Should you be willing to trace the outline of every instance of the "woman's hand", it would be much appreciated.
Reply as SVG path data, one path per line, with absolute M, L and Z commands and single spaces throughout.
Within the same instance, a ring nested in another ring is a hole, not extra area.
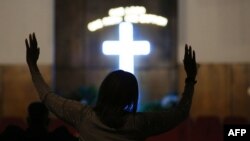
M 37 61 L 39 57 L 40 50 L 37 45 L 37 42 L 36 37 L 34 32 L 33 34 L 29 34 L 29 43 L 27 39 L 25 39 L 26 49 L 26 60 L 29 66 L 30 65 L 36 65 L 37 63 Z
M 184 62 L 183 60 L 184 63 L 184 67 L 187 75 L 187 79 L 194 81 L 195 81 L 195 80 L 197 73 L 197 66 L 196 61 L 195 52 L 196 51 L 192 50 L 192 47 L 187 45 L 186 43 L 185 48 Z

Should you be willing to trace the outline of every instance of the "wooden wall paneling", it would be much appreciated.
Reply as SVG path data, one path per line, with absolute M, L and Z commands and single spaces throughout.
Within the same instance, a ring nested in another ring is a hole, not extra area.
M 55 33 L 55 71 L 54 76 L 55 86 L 55 90 L 63 94 L 66 98 L 70 92 L 75 89 L 82 84 L 83 76 L 85 75 L 82 75 L 85 55 L 83 55 L 84 51 L 85 41 L 85 32 L 87 29 L 87 22 L 85 21 L 86 11 L 85 13 L 86 7 L 86 1 L 80 0 L 56 0 L 55 3 Z
M 221 118 L 232 115 L 235 116 L 241 116 L 250 119 L 250 112 L 249 107 L 250 101 L 249 96 L 246 91 L 249 85 L 250 77 L 250 64 L 202 64 L 199 69 L 196 87 L 190 114 L 193 119 L 199 116 L 217 116 Z M 26 108 L 30 102 L 38 100 L 38 95 L 32 83 L 28 68 L 26 65 L 14 65 L 12 66 L 0 66 L 0 101 L 1 99 L 0 108 L 0 117 L 6 117 L 10 116 L 19 117 L 26 117 Z M 158 100 L 163 97 L 166 91 L 171 90 L 169 83 L 170 83 L 169 79 L 171 74 L 168 70 L 148 70 L 146 71 L 140 70 L 137 77 L 138 77 L 139 85 L 148 92 L 147 98 L 151 100 Z M 87 85 L 94 85 L 98 89 L 101 82 L 110 70 L 95 70 L 97 71 L 90 70 L 85 72 L 91 75 L 85 80 L 88 80 Z M 47 83 L 51 84 L 52 79 L 51 74 L 51 66 L 47 65 L 38 65 Z M 186 76 L 183 65 L 179 65 L 179 88 L 178 92 L 182 94 L 184 83 Z M 91 77 L 95 75 L 95 78 Z
M 223 116 L 229 112 L 229 100 L 230 88 L 231 88 L 229 83 L 230 79 L 230 73 L 229 66 L 227 65 L 222 65 L 224 64 L 219 65 L 209 64 L 210 65 L 205 65 L 202 67 L 201 65 L 200 72 L 202 74 L 198 75 L 201 77 L 197 80 L 201 82 L 197 85 L 197 94 L 202 96 L 204 96 L 197 100 L 201 101 L 196 103 L 197 107 L 202 104 L 203 109 L 197 110 L 193 113 L 198 116 L 200 114 L 204 115 L 217 116 L 221 118 L 223 118 Z
M 165 69 L 155 69 L 143 70 L 139 71 L 137 77 L 139 85 L 141 98 L 142 102 L 149 102 L 158 101 L 162 99 L 168 92 L 170 92 L 172 86 L 169 84 L 174 81 L 171 81 L 170 78 L 171 78 L 169 70 L 167 68 Z
M 32 101 L 36 101 L 39 100 L 38 95 L 32 82 L 29 71 L 27 66 L 16 65 L 14 66 L 4 66 L 3 69 L 3 104 L 2 102 L 3 108 L 3 112 L 2 116 L 9 117 L 26 117 L 26 111 L 27 107 Z M 50 76 L 51 76 L 50 66 L 40 66 L 41 72 L 44 76 L 45 80 L 50 84 L 51 80 Z
M 194 118 L 203 115 L 213 116 L 217 116 L 221 118 L 225 115 L 229 113 L 229 96 L 228 98 L 229 92 L 229 70 L 229 66 L 227 65 L 204 64 L 203 64 L 199 67 L 197 78 L 197 83 L 195 87 L 195 94 L 194 94 L 192 106 L 190 116 Z M 182 92 L 184 87 L 184 81 L 186 77 L 185 71 L 183 66 L 181 66 L 179 70 L 180 73 L 179 78 L 179 88 L 180 92 Z
M 250 97 L 247 93 L 247 90 L 249 86 L 250 74 L 250 65 L 248 64 L 235 64 L 233 65 L 232 66 L 232 73 L 233 73 L 231 85 L 232 89 L 231 102 L 232 106 L 231 107 L 231 111 L 230 115 L 233 116 L 249 117 L 248 118 L 249 122 L 250 120 Z
M 95 86 L 98 90 L 101 84 L 104 79 L 111 71 L 110 69 L 85 69 L 84 74 L 85 72 L 85 85 L 90 86 Z
M 81 72 L 88 72 L 89 68 L 93 68 L 95 73 L 99 69 L 105 71 L 114 65 L 109 66 L 110 61 L 107 61 L 109 57 L 106 57 L 101 53 L 100 48 L 101 42 L 111 36 L 115 35 L 116 33 L 105 32 L 105 29 L 109 32 L 108 27 L 106 28 L 92 33 L 87 30 L 87 23 L 96 19 L 107 15 L 110 8 L 115 7 L 132 5 L 136 4 L 143 5 L 150 11 L 154 13 L 156 12 L 171 19 L 168 24 L 167 28 L 154 27 L 150 25 L 138 26 L 134 28 L 141 32 L 142 30 L 143 36 L 135 34 L 135 37 L 140 38 L 144 36 L 149 38 L 144 39 L 152 39 L 155 48 L 161 49 L 160 55 L 157 54 L 157 59 L 151 66 L 147 61 L 146 65 L 150 67 L 158 63 L 159 60 L 176 65 L 176 49 L 177 11 L 177 1 L 165 1 L 149 2 L 145 0 L 139 2 L 117 1 L 110 0 L 103 3 L 104 4 L 99 6 L 100 0 L 85 1 L 79 0 L 56 0 L 55 3 L 56 32 L 55 61 L 55 89 L 64 95 L 66 97 L 71 97 L 66 94 L 75 89 L 80 85 L 85 84 L 87 85 L 89 80 L 92 81 L 95 76 L 90 79 L 88 79 L 92 73 L 85 73 L 85 75 Z M 164 40 L 160 40 L 160 37 L 165 37 Z M 66 83 L 65 79 L 69 80 Z M 110 28 L 117 28 L 111 26 Z M 153 32 L 148 32 L 152 30 Z
M 3 69 L 0 65 L 0 117 L 4 116 L 3 115 L 3 102 L 4 98 L 3 87 Z
M 70 98 L 73 96 L 69 94 L 76 90 L 80 87 L 84 85 L 85 79 L 85 71 L 82 70 L 84 69 L 79 68 L 75 68 L 67 67 L 65 68 L 57 68 L 56 73 L 56 78 L 54 86 L 55 85 L 56 85 L 55 90 L 56 92 L 64 97 Z

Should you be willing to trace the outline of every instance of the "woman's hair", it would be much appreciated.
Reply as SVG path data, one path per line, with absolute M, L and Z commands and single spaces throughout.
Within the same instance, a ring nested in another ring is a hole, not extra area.
M 95 109 L 96 112 L 101 121 L 106 125 L 113 128 L 117 128 L 121 127 L 124 123 L 126 118 L 127 113 L 136 113 L 138 100 L 138 85 L 136 77 L 132 74 L 131 73 L 120 70 L 116 70 L 107 75 L 107 76 L 103 81 L 100 87 L 97 101 Z

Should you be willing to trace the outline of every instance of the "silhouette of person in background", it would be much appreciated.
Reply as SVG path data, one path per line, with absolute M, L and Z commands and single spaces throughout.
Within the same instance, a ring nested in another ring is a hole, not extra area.
M 94 107 L 89 106 L 76 101 L 69 100 L 61 97 L 53 93 L 53 92 L 44 80 L 37 65 L 40 51 L 38 47 L 35 33 L 29 35 L 29 41 L 25 39 L 26 47 L 26 59 L 32 78 L 34 84 L 37 90 L 41 100 L 48 108 L 52 112 L 60 118 L 71 125 L 79 131 L 79 138 L 83 141 L 112 141 L 110 140 L 119 141 L 142 141 L 151 136 L 163 133 L 172 129 L 188 117 L 192 101 L 194 90 L 194 86 L 196 82 L 197 68 L 195 53 L 190 46 L 185 45 L 184 66 L 187 75 L 183 95 L 177 106 L 167 111 L 157 112 L 137 112 L 138 94 L 138 85 L 136 77 L 131 73 L 120 70 L 114 71 L 108 74 L 101 84 L 98 95 L 96 106 Z
M 68 130 L 65 126 L 60 126 L 56 128 L 52 133 L 52 140 L 55 141 L 78 141 L 77 137 L 73 136 Z
M 39 102 L 32 102 L 28 107 L 28 114 L 27 119 L 28 127 L 25 132 L 25 137 L 27 141 L 42 141 L 49 140 L 51 137 L 50 133 L 48 132 L 49 118 L 49 112 L 47 108 L 43 103 Z
M 0 141 L 26 141 L 25 138 L 24 134 L 24 130 L 18 126 L 16 125 L 8 125 L 2 133 L 0 137 Z

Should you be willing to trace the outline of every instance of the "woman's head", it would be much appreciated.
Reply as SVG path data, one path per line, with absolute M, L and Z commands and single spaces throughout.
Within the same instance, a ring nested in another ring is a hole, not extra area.
M 96 107 L 100 110 L 112 110 L 113 112 L 117 111 L 118 112 L 122 112 L 126 111 L 135 113 L 137 109 L 138 95 L 138 84 L 135 76 L 131 73 L 120 70 L 116 70 L 107 75 L 105 79 L 103 81 L 100 87 Z

